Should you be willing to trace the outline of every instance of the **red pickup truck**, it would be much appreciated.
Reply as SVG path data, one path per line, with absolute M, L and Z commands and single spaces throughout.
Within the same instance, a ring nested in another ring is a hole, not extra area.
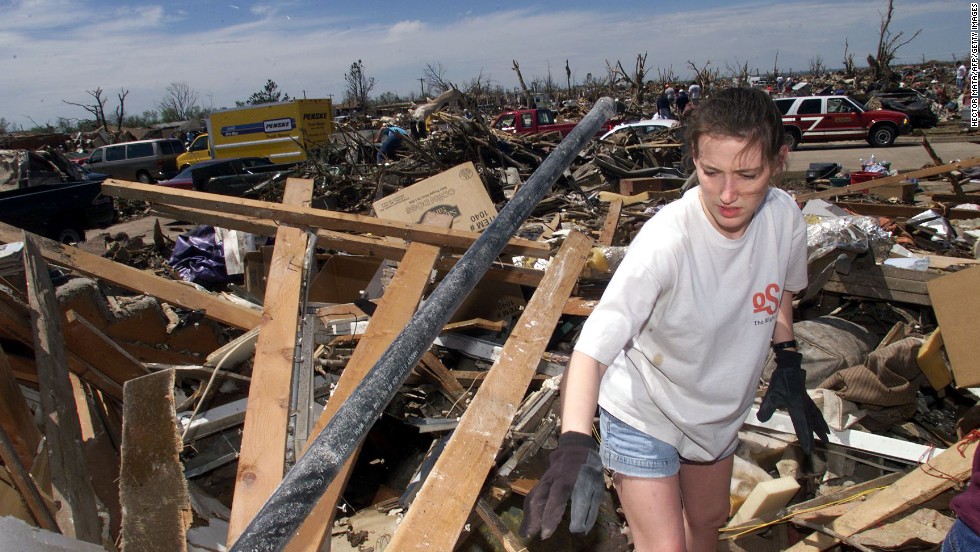
M 576 126 L 577 122 L 556 123 L 556 112 L 546 109 L 530 109 L 506 112 L 498 116 L 492 127 L 502 131 L 520 134 L 531 134 L 551 132 L 556 132 L 563 138 Z M 596 134 L 604 133 L 612 128 L 613 122 L 609 120 Z

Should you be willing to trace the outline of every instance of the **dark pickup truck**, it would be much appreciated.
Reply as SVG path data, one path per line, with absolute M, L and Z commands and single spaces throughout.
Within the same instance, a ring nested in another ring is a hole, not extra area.
M 73 243 L 84 241 L 86 229 L 109 226 L 116 217 L 112 197 L 101 195 L 101 182 L 107 176 L 86 172 L 58 152 L 51 150 L 0 150 L 0 221 L 63 243 Z

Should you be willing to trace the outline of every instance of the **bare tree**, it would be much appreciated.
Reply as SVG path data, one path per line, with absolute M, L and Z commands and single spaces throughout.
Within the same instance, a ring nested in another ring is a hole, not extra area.
M 774 62 L 771 78 L 771 80 L 774 84 L 776 79 L 779 75 L 778 64 L 778 49 L 775 53 Z
M 848 41 L 845 37 L 845 40 L 843 62 L 844 72 L 847 77 L 854 77 L 856 73 L 855 74 L 855 69 L 854 54 L 849 52 L 849 46 Z
M 533 97 L 525 82 L 518 63 L 516 60 L 512 60 L 513 65 L 513 69 L 517 75 L 520 87 L 526 99 L 527 105 L 530 108 L 535 108 L 535 103 Z
M 645 89 L 644 82 L 646 75 L 645 63 L 647 58 L 647 53 L 637 54 L 633 72 L 629 73 L 624 69 L 620 61 L 617 61 L 616 69 L 618 76 L 629 85 L 631 99 L 639 106 L 643 103 Z
M 446 70 L 440 62 L 426 64 L 424 69 L 422 78 L 423 82 L 429 89 L 430 94 L 438 95 L 448 90 L 453 87 L 445 78 Z
M 363 61 L 359 59 L 351 65 L 349 72 L 344 75 L 347 86 L 345 93 L 345 100 L 351 103 L 355 103 L 362 108 L 367 107 L 369 94 L 375 85 L 375 79 L 372 77 L 367 77 L 364 72 L 364 66 Z
M 120 89 L 120 91 L 117 95 L 120 104 L 115 108 L 115 113 L 118 131 L 122 131 L 123 126 L 124 114 L 124 105 L 125 99 L 129 92 L 128 90 L 124 89 Z
M 921 33 L 922 29 L 918 29 L 909 39 L 903 41 L 904 30 L 893 35 L 889 29 L 893 14 L 893 0 L 888 0 L 887 12 L 881 15 L 881 23 L 877 51 L 875 57 L 869 54 L 867 60 L 872 72 L 871 78 L 875 81 L 890 78 L 892 73 L 890 65 L 896 58 L 898 49 L 912 41 Z
M 108 130 L 108 125 L 105 114 L 105 103 L 108 99 L 103 97 L 103 89 L 99 87 L 94 90 L 85 91 L 93 98 L 93 104 L 85 104 L 70 102 L 63 100 L 64 103 L 82 108 L 87 111 L 95 117 L 96 126 Z
M 735 81 L 738 86 L 747 86 L 749 73 L 748 65 L 748 61 L 740 63 L 737 57 L 732 61 L 726 62 L 726 67 L 732 80 Z
M 569 98 L 570 99 L 572 98 L 571 83 L 571 72 L 568 59 L 566 59 L 565 70 L 566 74 L 567 90 Z
M 157 103 L 160 113 L 160 117 L 163 122 L 168 122 L 183 121 L 189 119 L 189 112 L 196 107 L 198 99 L 198 93 L 191 88 L 186 82 L 181 81 L 170 83 L 166 89 L 164 98 Z
M 688 60 L 687 63 L 695 75 L 695 79 L 701 87 L 703 91 L 707 91 L 716 79 L 717 80 L 720 74 L 720 69 L 717 68 L 713 69 L 710 68 L 711 62 L 707 60 L 700 69 L 693 61 Z
M 822 59 L 821 55 L 817 55 L 809 58 L 809 67 L 810 73 L 816 77 L 820 77 L 826 72 L 827 68 Z

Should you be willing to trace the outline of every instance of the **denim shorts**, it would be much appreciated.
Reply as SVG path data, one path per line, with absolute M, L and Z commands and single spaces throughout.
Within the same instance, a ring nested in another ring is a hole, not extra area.
M 627 476 L 646 478 L 661 478 L 675 475 L 679 472 L 680 464 L 679 454 L 675 447 L 638 430 L 611 415 L 600 407 L 600 431 L 601 435 L 600 456 L 605 467 L 615 473 Z
M 980 550 L 980 536 L 962 521 L 957 519 L 948 534 L 941 547 L 941 552 L 966 552 Z

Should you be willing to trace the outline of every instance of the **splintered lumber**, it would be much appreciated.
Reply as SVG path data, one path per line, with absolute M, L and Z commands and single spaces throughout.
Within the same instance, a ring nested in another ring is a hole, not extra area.
M 371 320 L 340 377 L 334 392 L 310 434 L 306 447 L 308 448 L 360 382 L 416 311 L 434 264 L 439 255 L 439 248 L 421 243 L 412 243 L 383 296 Z M 357 455 L 355 451 L 318 501 L 285 550 L 289 552 L 316 552 L 329 534 L 337 503 L 342 493 Z
M 503 348 L 499 359 L 493 366 L 426 480 L 389 545 L 391 550 L 451 550 L 464 526 L 483 485 L 555 327 L 565 300 L 569 295 L 583 267 L 591 246 L 591 240 L 582 234 L 573 233 L 566 240 L 555 259 L 551 262 L 542 281 Z
M 975 166 L 980 165 L 980 156 L 965 160 L 903 173 L 893 176 L 876 179 L 869 181 L 821 191 L 797 195 L 794 199 L 799 203 L 815 199 L 820 199 L 849 194 L 884 186 L 903 182 L 911 178 L 921 178 L 938 175 Z
M 93 325 L 73 310 L 68 310 L 65 314 L 65 338 L 68 348 L 74 353 L 117 383 L 123 384 L 130 379 L 150 374 L 149 370 L 137 359 L 131 355 Z
M 278 230 L 264 302 L 263 319 L 258 338 L 246 412 L 231 517 L 229 521 L 228 544 L 232 544 L 280 482 L 284 472 L 294 354 L 296 345 L 304 260 L 309 240 L 307 232 L 298 228 L 283 226 Z M 290 178 L 287 182 L 283 202 L 292 205 L 308 205 L 312 198 L 313 181 Z
M 121 450 L 120 493 L 123 515 L 121 532 L 122 552 L 149 551 L 169 552 L 186 550 L 186 530 L 190 525 L 192 514 L 187 486 L 179 456 L 182 446 L 178 432 L 174 401 L 174 371 L 162 371 L 157 373 L 130 380 L 124 386 L 123 436 Z
M 9 438 L 11 445 L 22 465 L 29 467 L 33 465 L 36 452 L 42 437 L 34 422 L 32 413 L 16 379 L 5 351 L 0 346 L 0 427 Z M 5 464 L 10 464 L 4 459 Z
M 968 479 L 972 471 L 973 457 L 977 447 L 977 441 L 966 438 L 926 463 L 917 467 L 893 484 L 885 488 L 832 522 L 827 528 L 843 537 L 850 537 L 886 519 L 911 509 Z M 790 548 L 790 552 L 813 552 L 827 549 L 837 544 L 837 540 L 822 533 L 814 533 Z
M 264 201 L 230 197 L 202 192 L 171 189 L 107 178 L 103 183 L 103 192 L 118 197 L 192 208 L 208 208 L 234 214 L 275 220 L 283 223 L 320 228 L 333 231 L 366 233 L 383 236 L 394 237 L 462 250 L 468 249 L 481 234 L 475 232 L 440 228 L 426 225 L 400 222 L 303 206 L 290 206 Z M 527 255 L 541 258 L 550 256 L 549 245 L 514 237 L 503 251 L 513 255 Z
M 911 270 L 882 265 L 861 265 L 853 267 L 847 275 L 833 271 L 823 288 L 825 291 L 889 301 L 897 301 L 931 307 L 932 303 L 927 287 L 927 282 L 941 275 L 933 272 Z
M 610 203 L 608 211 L 601 234 L 597 240 L 597 244 L 609 246 L 612 245 L 615 234 L 623 206 L 623 199 L 615 199 Z
M 44 501 L 40 492 L 32 477 L 19 456 L 5 429 L 0 426 L 0 458 L 3 462 L 6 469 L 10 474 L 14 484 L 39 527 L 55 532 L 60 532 L 58 525 Z
M 851 212 L 861 215 L 902 219 L 909 219 L 927 210 L 920 206 L 874 203 L 841 202 L 837 201 L 835 205 Z M 942 214 L 949 220 L 957 220 L 977 218 L 977 211 L 969 209 L 943 209 Z M 933 196 L 934 201 L 937 196 Z
M 10 333 L 13 338 L 29 347 L 34 347 L 34 337 L 31 331 L 30 314 L 30 307 L 7 293 L 0 292 L 0 326 Z M 68 366 L 69 370 L 121 401 L 123 396 L 121 384 L 114 381 L 86 361 L 83 360 L 68 349 Z M 31 370 L 36 373 L 36 367 Z
M 235 304 L 182 283 L 156 276 L 148 272 L 124 265 L 33 234 L 27 233 L 39 246 L 41 255 L 49 262 L 70 268 L 136 292 L 154 296 L 162 300 L 188 309 L 204 311 L 207 317 L 233 327 L 247 330 L 258 325 L 262 315 L 257 311 Z M 23 240 L 22 231 L 0 221 L 0 242 L 9 243 Z
M 940 166 L 944 164 L 942 160 L 935 151 L 924 132 L 920 131 L 921 135 L 921 141 L 922 145 L 930 157 L 933 161 L 935 165 Z M 944 177 L 949 181 L 957 195 L 962 196 L 964 193 L 959 181 L 958 177 L 950 172 L 944 173 Z
M 22 238 L 24 245 L 24 263 L 31 314 L 31 324 L 35 341 L 35 355 L 38 368 L 41 406 L 44 413 L 45 429 L 54 500 L 61 505 L 55 517 L 62 533 L 80 540 L 97 544 L 102 541 L 94 489 L 89 477 L 82 446 L 82 436 L 72 388 L 69 379 L 64 342 L 61 335 L 61 314 L 47 267 L 34 241 L 24 231 Z

